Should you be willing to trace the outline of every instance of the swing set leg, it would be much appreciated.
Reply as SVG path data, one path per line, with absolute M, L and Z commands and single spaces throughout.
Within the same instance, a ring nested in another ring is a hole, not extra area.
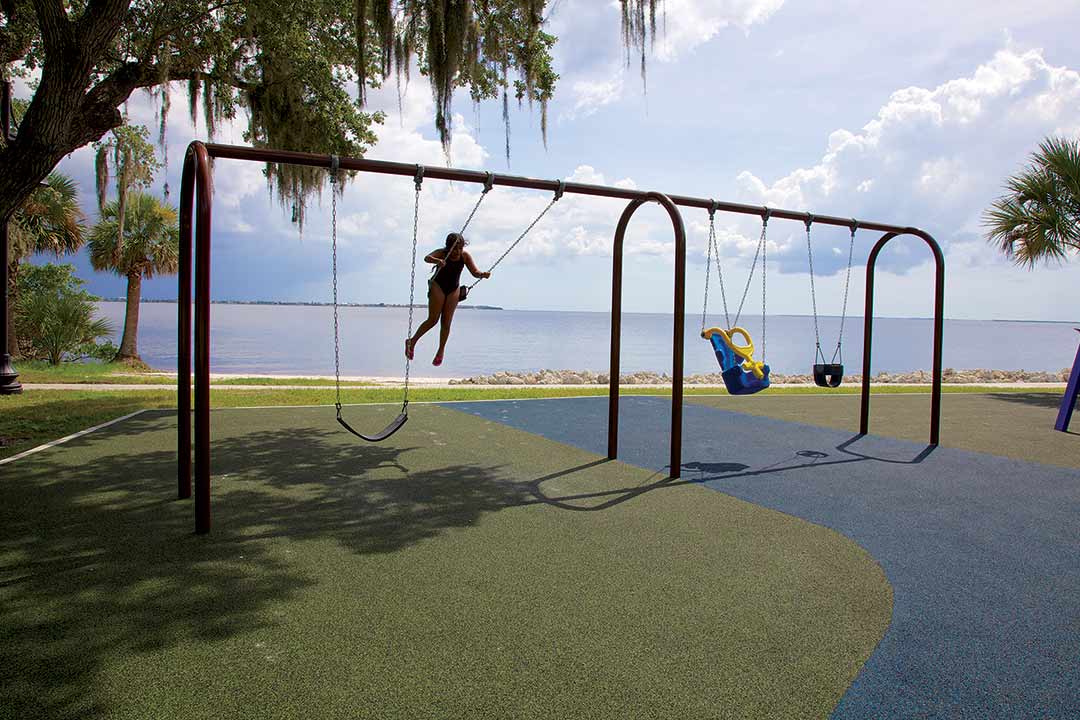
M 1066 390 L 1059 411 L 1055 426 L 1056 431 L 1068 432 L 1072 414 L 1080 394 L 1080 348 L 1078 348 Z

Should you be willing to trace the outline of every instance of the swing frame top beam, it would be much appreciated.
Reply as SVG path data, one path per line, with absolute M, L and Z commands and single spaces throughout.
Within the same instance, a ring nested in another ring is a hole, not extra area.
M 715 205 L 716 211 L 758 216 L 762 218 L 794 220 L 805 223 L 809 219 L 815 224 L 836 226 L 854 229 L 910 234 L 917 228 L 892 224 L 738 203 L 689 196 L 666 195 L 675 205 L 710 210 Z M 422 166 L 424 179 L 428 178 L 500 186 L 556 192 L 560 187 L 560 181 L 439 166 Z M 333 156 L 311 153 L 255 148 L 222 144 L 206 143 L 205 147 L 210 157 L 215 158 L 292 164 L 330 169 Z M 388 161 L 339 157 L 339 169 L 345 170 L 412 177 L 416 175 L 418 165 Z M 645 200 L 650 195 L 647 191 L 584 183 L 563 182 L 564 193 L 629 200 Z
M 875 266 L 878 254 L 890 240 L 906 234 L 923 239 L 933 255 L 935 270 L 932 389 L 929 438 L 931 447 L 939 445 L 944 291 L 944 256 L 938 243 L 929 233 L 914 227 L 692 197 L 598 185 L 548 180 L 454 168 L 342 157 L 337 159 L 337 167 L 342 170 L 427 178 L 492 185 L 629 200 L 616 229 L 613 251 L 611 343 L 609 391 L 608 458 L 617 458 L 623 239 L 631 216 L 644 203 L 657 202 L 669 213 L 675 237 L 675 280 L 673 309 L 672 388 L 670 448 L 670 476 L 677 479 L 681 473 L 683 361 L 685 302 L 686 238 L 679 206 L 760 217 L 763 223 L 773 218 L 885 233 L 874 245 L 867 260 L 864 318 L 863 361 L 859 435 L 869 433 L 871 355 Z M 193 475 L 195 483 L 195 530 L 199 535 L 210 531 L 210 280 L 212 197 L 211 162 L 213 158 L 331 168 L 334 156 L 194 141 L 186 151 L 180 193 L 178 299 L 178 498 L 191 498 Z M 194 303 L 194 349 L 192 353 L 192 299 Z M 194 433 L 189 420 L 194 409 Z M 194 299 L 191 294 L 194 265 Z M 191 454 L 194 434 L 194 464 Z M 190 384 L 194 373 L 194 392 Z

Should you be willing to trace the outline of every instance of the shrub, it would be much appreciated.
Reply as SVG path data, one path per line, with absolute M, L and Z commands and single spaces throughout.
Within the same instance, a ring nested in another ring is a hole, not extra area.
M 79 360 L 91 357 L 101 357 L 113 347 L 111 342 L 100 343 L 99 339 L 111 337 L 113 329 L 108 321 L 94 316 L 96 298 L 81 288 L 85 282 L 74 276 L 74 266 L 46 264 L 39 266 L 26 266 L 20 274 L 18 299 L 15 305 L 16 322 L 19 327 L 20 353 L 28 359 L 45 360 L 55 366 L 66 360 Z

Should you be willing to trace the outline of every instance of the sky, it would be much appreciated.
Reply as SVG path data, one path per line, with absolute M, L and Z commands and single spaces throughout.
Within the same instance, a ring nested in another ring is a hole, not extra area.
M 826 3 L 791 0 L 666 0 L 644 85 L 635 60 L 628 68 L 621 43 L 618 3 L 599 0 L 559 0 L 549 3 L 549 30 L 559 38 L 553 54 L 560 77 L 550 108 L 547 144 L 541 140 L 539 108 L 512 108 L 509 164 L 499 102 L 474 107 L 464 94 L 454 99 L 453 167 L 661 191 L 920 227 L 938 238 L 946 256 L 946 316 L 953 318 L 1076 321 L 1080 315 L 1080 259 L 1030 270 L 1017 267 L 985 241 L 981 215 L 1046 135 L 1080 136 L 1080 51 L 1074 43 L 1080 5 L 1041 0 L 1016 3 L 836 0 Z M 215 168 L 212 294 L 218 300 L 330 301 L 330 193 L 311 203 L 303 235 L 269 195 L 260 165 L 222 159 Z M 567 195 L 473 294 L 474 302 L 517 309 L 606 311 L 610 306 L 611 246 L 623 201 Z M 413 199 L 411 178 L 359 175 L 348 185 L 338 207 L 339 280 L 343 302 L 408 302 Z M 437 165 L 446 163 L 433 122 L 433 102 L 428 84 L 416 73 L 400 97 L 393 82 L 369 95 L 369 107 L 388 113 L 368 158 Z M 665 212 L 654 204 L 637 211 L 627 235 L 623 309 L 632 312 L 670 312 L 673 283 L 673 234 Z M 883 316 L 931 316 L 934 275 L 927 248 L 914 237 L 893 241 L 878 262 L 876 313 Z M 495 261 L 551 199 L 548 193 L 496 187 L 483 203 L 467 233 L 470 251 L 482 270 Z M 768 313 L 808 314 L 811 306 L 806 233 L 800 222 L 774 220 L 768 227 Z M 419 220 L 421 257 L 462 224 L 478 196 L 478 186 L 430 180 L 423 185 Z M 847 230 L 817 226 L 811 236 L 819 312 L 840 314 L 848 246 Z M 743 290 L 761 229 L 756 218 L 716 215 L 722 267 L 732 308 Z M 168 171 L 160 173 L 155 192 L 168 180 L 176 203 L 183 150 L 191 140 L 208 138 L 202 123 L 192 127 L 183 90 L 178 85 L 169 118 Z M 701 313 L 708 227 L 706 210 L 682 209 L 688 235 L 687 312 Z M 96 221 L 92 150 L 83 148 L 58 167 L 78 180 L 87 216 Z M 857 234 L 849 310 L 861 315 L 865 260 L 878 233 Z M 124 279 L 91 271 L 84 252 L 73 259 L 92 292 L 108 298 L 124 295 Z M 131 120 L 156 127 L 154 99 L 137 92 L 127 106 Z M 145 298 L 175 298 L 175 277 L 144 282 Z M 217 142 L 242 144 L 243 119 L 217 129 Z M 712 317 L 722 312 L 714 268 L 710 292 Z M 745 312 L 760 308 L 760 279 L 755 279 Z

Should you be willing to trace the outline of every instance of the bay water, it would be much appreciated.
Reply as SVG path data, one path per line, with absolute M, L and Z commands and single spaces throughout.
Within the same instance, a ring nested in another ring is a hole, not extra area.
M 608 313 L 463 309 L 457 313 L 443 366 L 430 365 L 438 340 L 438 326 L 418 343 L 413 376 L 451 378 L 505 371 L 556 369 L 606 371 L 608 367 L 610 320 Z M 303 376 L 334 374 L 333 314 L 330 306 L 213 304 L 211 310 L 211 372 Z M 973 320 L 946 320 L 944 331 L 944 366 L 959 369 L 1058 371 L 1072 364 L 1080 336 L 1069 323 Z M 408 319 L 407 307 L 346 307 L 339 309 L 341 328 L 341 373 L 347 376 L 402 376 L 404 368 L 403 345 Z M 932 361 L 932 320 L 921 318 L 876 318 L 874 324 L 873 372 L 901 372 L 930 369 Z M 621 371 L 671 371 L 672 321 L 669 314 L 624 313 Z M 814 361 L 815 346 L 813 317 L 778 315 L 766 317 L 765 358 L 777 374 L 807 373 Z M 177 304 L 143 302 L 140 315 L 139 348 L 143 360 L 156 369 L 172 372 L 177 367 Z M 685 373 L 717 372 L 718 367 L 710 345 L 700 338 L 701 315 L 686 315 Z M 848 317 L 844 326 L 843 360 L 849 373 L 861 371 L 863 318 Z M 827 360 L 831 360 L 840 328 L 840 317 L 820 317 L 821 344 Z M 117 343 L 124 319 L 124 303 L 101 302 L 98 312 L 114 324 Z M 753 336 L 760 357 L 762 345 L 761 316 L 742 323 Z M 413 323 L 418 323 L 426 313 L 417 307 Z

